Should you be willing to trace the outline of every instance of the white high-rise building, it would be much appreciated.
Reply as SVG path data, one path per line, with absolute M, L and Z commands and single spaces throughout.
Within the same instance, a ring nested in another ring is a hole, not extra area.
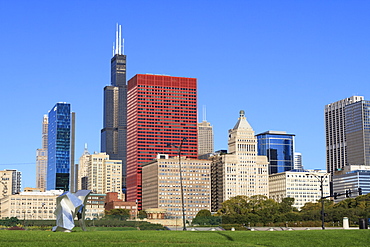
M 341 169 L 348 164 L 347 159 L 347 144 L 345 122 L 345 107 L 356 102 L 365 100 L 363 96 L 354 96 L 329 104 L 325 106 L 325 113 L 326 147 L 326 161 L 327 171 L 333 174 L 336 170 Z
M 47 158 L 48 148 L 48 116 L 44 114 L 42 125 L 42 147 L 36 151 L 36 187 L 39 188 L 46 189 L 46 180 L 47 164 L 48 156 Z
M 212 157 L 212 166 L 211 170 L 212 182 L 212 211 L 217 211 L 221 206 L 222 202 L 239 195 L 253 196 L 254 195 L 269 195 L 268 186 L 268 162 L 266 156 L 257 156 L 257 141 L 252 128 L 247 121 L 243 111 L 240 111 L 240 116 L 234 128 L 229 130 L 229 134 L 228 145 L 229 149 L 228 153 L 219 153 Z

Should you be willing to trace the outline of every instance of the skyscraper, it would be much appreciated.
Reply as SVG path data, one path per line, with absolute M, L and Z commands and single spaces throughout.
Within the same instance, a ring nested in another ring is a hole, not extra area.
M 75 135 L 71 133 L 72 127 L 72 123 L 74 123 L 74 114 L 71 114 L 70 108 L 70 104 L 66 103 L 57 103 L 50 111 L 48 115 L 49 124 L 48 125 L 48 155 L 47 178 L 47 190 L 57 190 L 59 189 L 67 191 L 69 190 L 70 174 L 70 167 L 74 162 L 71 157 L 71 142 L 73 147 L 74 139 L 70 137 Z
M 246 119 L 245 113 L 242 109 L 237 122 L 233 128 L 229 130 L 228 147 L 228 153 L 221 152 L 211 157 L 212 162 L 211 169 L 211 189 L 212 187 L 211 205 L 212 211 L 216 211 L 222 207 L 222 202 L 239 195 L 251 196 L 256 195 L 269 195 L 268 186 L 268 162 L 266 156 L 257 155 L 257 140 L 254 134 L 254 131 Z
M 141 208 L 141 165 L 150 161 L 156 158 L 158 154 L 167 154 L 171 156 L 178 155 L 179 150 L 179 146 L 184 137 L 185 139 L 181 148 L 181 155 L 190 158 L 197 158 L 197 82 L 195 78 L 174 77 L 170 76 L 159 75 L 137 74 L 128 81 L 127 118 L 127 201 L 138 201 L 139 208 Z
M 346 124 L 345 109 L 346 106 L 356 102 L 363 101 L 365 97 L 361 96 L 354 96 L 329 104 L 325 106 L 325 121 L 326 143 L 326 161 L 327 171 L 333 175 L 335 170 L 342 169 L 347 163 L 347 146 L 345 124 Z
M 198 123 L 198 156 L 200 156 L 206 154 L 213 153 L 214 149 L 213 128 L 210 123 L 205 120 L 204 120 L 200 123 Z
M 370 166 L 370 101 L 362 100 L 345 106 L 345 132 L 347 148 L 347 165 L 361 165 Z
M 48 116 L 44 114 L 42 125 L 42 147 L 36 151 L 36 187 L 39 188 L 46 189 L 46 183 L 47 163 L 47 158 L 48 138 Z
M 126 55 L 124 55 L 124 49 L 121 29 L 121 25 L 117 25 L 116 36 L 116 41 L 113 46 L 113 57 L 111 60 L 111 85 L 104 88 L 104 103 L 103 124 L 103 128 L 101 131 L 101 152 L 107 153 L 111 159 L 118 160 L 122 160 L 123 190 L 126 186 L 126 159 L 127 137 L 127 95 L 126 72 Z
M 267 156 L 269 163 L 269 174 L 278 173 L 288 171 L 294 169 L 294 134 L 288 134 L 284 131 L 268 131 L 256 135 L 257 139 L 258 147 L 258 154 Z

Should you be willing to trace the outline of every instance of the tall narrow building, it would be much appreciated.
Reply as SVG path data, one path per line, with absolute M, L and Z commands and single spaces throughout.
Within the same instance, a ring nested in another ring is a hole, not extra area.
M 48 134 L 48 116 L 44 114 L 42 125 L 42 147 L 36 151 L 36 187 L 39 188 L 46 189 L 46 184 L 47 164 Z
M 347 155 L 347 165 L 359 165 L 370 166 L 370 101 L 363 100 L 350 104 L 345 107 L 345 129 L 346 133 Z
M 198 156 L 209 154 L 214 152 L 214 141 L 213 136 L 214 138 L 213 132 L 213 128 L 210 123 L 205 120 L 204 120 L 200 123 L 198 123 Z
M 128 81 L 128 87 L 127 114 L 128 118 L 127 133 L 127 201 L 137 201 L 140 210 L 141 208 L 142 182 L 141 181 L 141 165 L 151 161 L 156 158 L 158 154 L 167 154 L 171 156 L 177 156 L 179 152 L 179 146 L 182 142 L 181 151 L 181 156 L 185 156 L 189 158 L 197 158 L 197 80 L 193 78 L 176 77 L 159 75 L 137 74 Z
M 294 169 L 297 170 L 303 169 L 302 156 L 302 154 L 298 152 L 294 152 Z
M 126 184 L 126 159 L 127 137 L 127 95 L 126 72 L 126 55 L 124 55 L 124 49 L 121 29 L 121 25 L 117 25 L 116 36 L 116 41 L 113 46 L 113 56 L 111 60 L 111 85 L 104 88 L 104 103 L 103 124 L 103 128 L 101 131 L 101 152 L 107 153 L 111 159 L 118 160 L 122 160 L 122 168 L 123 190 L 125 190 Z
M 256 135 L 257 139 L 258 147 L 258 154 L 261 155 L 267 156 L 269 163 L 269 175 L 282 172 L 289 171 L 294 169 L 294 134 L 288 134 L 284 131 L 267 131 Z
M 364 100 L 364 96 L 353 96 L 336 102 L 329 104 L 325 106 L 325 121 L 326 143 L 326 163 L 327 171 L 334 175 L 334 172 L 348 164 L 347 159 L 347 149 L 346 130 L 345 123 L 346 125 L 345 108 L 346 106 Z
M 57 103 L 50 111 L 48 115 L 48 155 L 47 178 L 47 190 L 60 190 L 68 191 L 69 189 L 70 176 L 71 158 L 71 146 L 74 146 L 72 137 L 75 134 L 71 133 L 72 127 L 72 123 L 74 123 L 74 114 L 71 115 L 70 104 L 66 103 Z

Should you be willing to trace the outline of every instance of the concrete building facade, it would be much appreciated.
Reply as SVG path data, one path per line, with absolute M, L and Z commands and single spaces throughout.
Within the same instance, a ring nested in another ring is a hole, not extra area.
M 17 170 L 13 169 L 6 169 L 2 171 L 0 171 L 0 198 L 16 194 L 21 192 L 21 172 Z
M 325 118 L 326 147 L 326 163 L 327 171 L 334 175 L 334 172 L 348 164 L 347 159 L 347 145 L 346 130 L 345 122 L 346 124 L 345 109 L 346 106 L 364 100 L 364 96 L 353 96 L 336 102 L 326 105 L 324 110 Z
M 298 152 L 294 152 L 294 168 L 295 170 L 299 169 L 303 169 L 302 156 L 302 154 Z
M 198 156 L 209 154 L 214 152 L 214 143 L 213 126 L 208 122 L 204 120 L 203 122 L 198 123 Z
M 240 116 L 234 128 L 229 130 L 228 148 L 228 153 L 222 152 L 217 153 L 211 158 L 212 162 L 211 174 L 212 178 L 212 211 L 216 211 L 221 208 L 221 203 L 233 197 L 240 195 L 252 196 L 255 195 L 269 195 L 268 184 L 268 164 L 267 157 L 257 155 L 257 140 L 254 134 L 254 131 L 246 119 L 244 111 L 240 111 Z
M 120 199 L 124 199 L 124 195 L 122 191 L 122 160 L 111 160 L 109 155 L 105 153 L 98 153 L 90 154 L 86 148 L 84 152 L 80 159 L 78 177 L 78 183 L 79 189 L 84 189 L 91 190 L 93 194 L 105 194 L 109 192 L 117 192 Z
M 181 166 L 183 185 L 185 211 L 186 219 L 190 220 L 194 218 L 199 211 L 203 209 L 210 210 L 211 198 L 211 182 L 210 173 L 211 161 L 207 160 L 190 159 L 183 156 L 179 161 L 179 157 L 166 158 L 159 158 L 151 162 L 144 164 L 142 168 L 143 190 L 143 210 L 155 208 L 165 209 L 169 218 L 176 218 L 180 219 L 182 216 L 182 205 L 181 196 L 180 175 L 179 162 L 181 162 Z
M 320 183 L 321 176 L 324 176 L 323 181 L 323 187 L 324 197 L 330 195 L 330 175 L 324 170 L 293 170 L 281 173 L 271 174 L 269 177 L 269 197 L 277 202 L 281 202 L 283 198 L 291 197 L 289 198 L 295 198 L 293 206 L 299 210 L 308 202 L 317 202 L 321 197 Z
M 22 192 L 18 194 L 8 196 L 0 199 L 1 210 L 0 208 L 0 218 L 13 217 L 17 217 L 18 219 L 35 220 L 50 220 L 55 219 L 54 213 L 56 206 L 56 198 L 63 193 L 63 190 L 51 190 L 53 191 L 39 192 Z

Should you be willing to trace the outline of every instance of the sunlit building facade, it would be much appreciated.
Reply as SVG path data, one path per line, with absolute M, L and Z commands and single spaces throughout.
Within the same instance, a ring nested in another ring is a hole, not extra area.
M 166 154 L 165 158 L 160 158 L 151 162 L 144 164 L 142 168 L 142 187 L 143 209 L 159 208 L 166 209 L 168 216 L 178 218 L 182 218 L 182 212 L 181 189 L 179 162 L 181 162 L 181 167 L 183 183 L 184 203 L 185 214 L 187 220 L 193 219 L 200 210 L 210 210 L 211 198 L 211 180 L 210 173 L 211 161 L 207 160 L 189 159 L 182 156 L 180 161 L 178 157 L 169 158 Z
M 308 202 L 318 202 L 321 198 L 321 188 L 320 190 L 321 182 L 321 177 L 323 177 L 323 189 L 324 197 L 330 195 L 330 188 L 329 184 L 330 180 L 330 175 L 324 170 L 300 170 L 293 170 L 269 175 L 269 197 L 280 203 L 285 197 L 294 198 L 294 203 L 295 204 L 291 205 L 299 210 Z
M 333 175 L 335 171 L 342 169 L 344 166 L 348 165 L 347 156 L 348 158 L 348 153 L 347 149 L 348 145 L 346 134 L 346 114 L 345 110 L 346 106 L 354 103 L 363 101 L 365 97 L 361 96 L 353 96 L 327 105 L 326 104 L 324 112 L 325 118 L 326 147 L 326 163 L 327 171 Z
M 157 154 L 167 154 L 171 156 L 178 155 L 179 146 L 182 142 L 181 154 L 190 158 L 197 158 L 197 80 L 194 78 L 174 77 L 170 76 L 145 74 L 139 74 L 128 80 L 128 89 L 127 114 L 128 118 L 127 131 L 127 201 L 138 201 L 138 206 L 141 210 L 141 197 L 142 193 L 141 174 L 141 168 L 142 164 L 149 162 L 156 158 Z

